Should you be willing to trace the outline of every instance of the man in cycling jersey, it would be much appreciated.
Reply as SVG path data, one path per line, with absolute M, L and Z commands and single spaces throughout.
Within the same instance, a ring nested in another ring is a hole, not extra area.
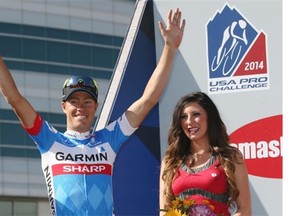
M 64 133 L 59 132 L 36 112 L 32 106 L 19 92 L 11 74 L 1 57 L 0 60 L 0 89 L 6 100 L 11 106 L 24 128 L 37 146 L 41 154 L 42 169 L 46 182 L 49 201 L 52 215 L 113 215 L 112 176 L 113 164 L 117 153 L 123 142 L 134 132 L 151 109 L 158 101 L 165 87 L 169 77 L 174 57 L 181 43 L 186 21 L 181 19 L 181 12 L 178 8 L 174 13 L 171 9 L 167 16 L 167 27 L 165 28 L 163 23 L 159 22 L 159 28 L 165 43 L 159 62 L 146 86 L 142 96 L 131 105 L 118 119 L 99 131 L 91 133 L 90 129 L 98 106 L 98 89 L 95 81 L 89 77 L 75 76 L 71 77 L 64 82 L 61 107 L 66 115 L 67 129 Z

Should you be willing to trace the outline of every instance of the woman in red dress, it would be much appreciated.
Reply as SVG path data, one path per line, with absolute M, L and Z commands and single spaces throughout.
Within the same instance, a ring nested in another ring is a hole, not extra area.
M 160 211 L 160 215 L 173 215 L 172 212 L 176 212 L 180 215 L 196 216 L 226 216 L 230 215 L 239 216 L 251 216 L 251 202 L 248 175 L 244 161 L 241 152 L 236 148 L 229 145 L 229 139 L 225 125 L 220 116 L 218 109 L 209 96 L 201 92 L 196 92 L 182 97 L 176 105 L 173 115 L 172 124 L 169 131 L 168 140 L 168 147 L 166 151 L 161 165 L 160 184 L 160 209 L 164 209 L 167 211 Z

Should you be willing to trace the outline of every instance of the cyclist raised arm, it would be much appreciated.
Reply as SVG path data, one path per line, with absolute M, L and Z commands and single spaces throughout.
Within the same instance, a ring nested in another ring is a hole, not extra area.
M 146 115 L 150 110 L 158 101 L 164 89 L 169 77 L 175 54 L 182 41 L 183 33 L 185 26 L 185 19 L 181 22 L 181 10 L 177 9 L 172 18 L 172 10 L 170 10 L 167 16 L 167 28 L 165 28 L 162 22 L 159 22 L 159 28 L 165 43 L 162 53 L 157 66 L 154 71 L 150 79 L 147 84 L 142 97 L 132 104 L 128 109 L 126 113 L 127 118 L 132 127 L 138 127 Z
M 23 127 L 28 128 L 32 127 L 36 116 L 36 112 L 30 103 L 22 96 L 18 90 L 14 80 L 3 60 L 1 56 L 0 59 L 0 89 L 7 102 L 10 104 L 15 113 L 19 119 Z

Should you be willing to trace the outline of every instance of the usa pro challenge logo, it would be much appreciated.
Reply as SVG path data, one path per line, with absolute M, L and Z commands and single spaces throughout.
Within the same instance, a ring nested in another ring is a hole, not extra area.
M 269 80 L 267 64 L 266 45 L 266 37 L 263 32 L 259 32 L 234 8 L 232 9 L 226 4 L 221 12 L 217 12 L 213 19 L 208 22 L 207 27 L 208 57 L 209 76 L 208 81 L 208 93 L 225 93 L 245 91 L 269 89 Z

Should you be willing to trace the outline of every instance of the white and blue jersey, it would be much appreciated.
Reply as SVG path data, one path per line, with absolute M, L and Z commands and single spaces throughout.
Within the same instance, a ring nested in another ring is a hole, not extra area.
M 48 194 L 52 215 L 65 215 L 94 216 L 98 215 L 105 216 L 109 216 L 113 215 L 112 179 L 113 165 L 117 153 L 122 144 L 136 129 L 131 127 L 124 113 L 120 118 L 103 129 L 98 131 L 91 135 L 89 132 L 83 134 L 67 131 L 64 134 L 59 132 L 45 121 L 40 118 L 41 123 L 35 123 L 39 128 L 36 135 L 27 130 L 41 153 L 42 165 L 42 169 L 46 182 Z

